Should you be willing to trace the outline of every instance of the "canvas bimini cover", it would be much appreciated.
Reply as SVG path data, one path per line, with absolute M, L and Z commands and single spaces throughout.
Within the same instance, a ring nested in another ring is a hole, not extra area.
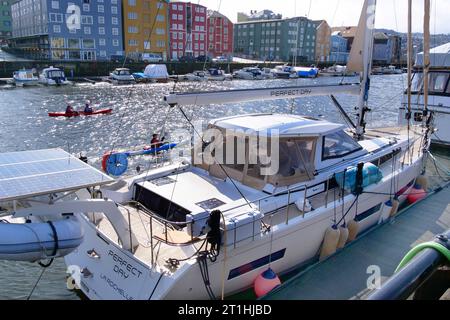
M 445 67 L 449 68 L 450 66 L 450 43 L 448 43 L 437 47 L 430 50 L 430 66 L 433 67 Z M 416 66 L 421 67 L 419 66 L 423 66 L 424 56 L 424 54 L 425 53 L 421 52 L 417 54 L 416 61 Z
M 167 79 L 170 77 L 169 76 L 166 65 L 162 64 L 149 64 L 145 69 L 144 74 L 147 78 L 156 79 Z

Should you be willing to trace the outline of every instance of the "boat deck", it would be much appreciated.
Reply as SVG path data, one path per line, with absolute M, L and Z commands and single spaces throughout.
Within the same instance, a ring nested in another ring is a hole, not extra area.
M 356 241 L 329 258 L 313 265 L 287 281 L 264 298 L 266 300 L 321 300 L 364 299 L 371 292 L 367 287 L 368 278 L 373 274 L 367 270 L 371 266 L 379 266 L 381 273 L 381 282 L 384 283 L 393 273 L 399 262 L 410 249 L 419 243 L 432 240 L 435 235 L 450 229 L 450 186 L 448 185 L 439 192 L 432 194 L 428 198 L 405 210 L 390 221 L 363 235 Z

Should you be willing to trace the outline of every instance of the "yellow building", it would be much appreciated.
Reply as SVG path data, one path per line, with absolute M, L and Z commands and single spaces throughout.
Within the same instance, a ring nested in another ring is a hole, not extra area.
M 155 55 L 160 56 L 163 60 L 167 60 L 169 47 L 168 38 L 168 0 L 122 0 L 123 8 L 123 23 L 124 43 L 125 51 L 128 57 L 136 59 L 155 61 Z
M 328 61 L 330 53 L 331 47 L 331 29 L 326 20 L 319 20 L 319 21 L 315 21 L 316 25 L 316 39 L 315 56 L 316 63 Z

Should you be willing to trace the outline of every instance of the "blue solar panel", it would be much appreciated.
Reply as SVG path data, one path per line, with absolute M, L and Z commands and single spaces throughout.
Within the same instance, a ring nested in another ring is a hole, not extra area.
M 45 150 L 39 150 L 19 152 L 13 152 L 0 154 L 0 201 L 6 201 L 39 195 L 80 189 L 82 188 L 106 184 L 114 180 L 111 178 L 61 149 L 49 149 Z

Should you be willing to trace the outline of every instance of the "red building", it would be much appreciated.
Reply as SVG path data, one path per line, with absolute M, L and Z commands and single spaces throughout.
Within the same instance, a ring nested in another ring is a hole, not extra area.
M 200 55 L 207 55 L 207 8 L 203 6 L 188 2 L 169 2 L 169 31 L 170 55 L 171 59 L 178 59 L 183 56 L 192 56 L 196 57 Z
M 218 56 L 232 56 L 233 52 L 233 23 L 225 16 L 216 11 L 208 10 L 208 20 L 207 24 L 208 36 L 208 54 L 215 57 Z

